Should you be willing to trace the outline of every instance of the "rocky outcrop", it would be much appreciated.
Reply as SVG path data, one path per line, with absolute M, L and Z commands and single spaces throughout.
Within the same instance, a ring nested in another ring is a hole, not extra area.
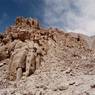
M 28 27 L 39 28 L 39 24 L 38 20 L 30 18 L 18 17 L 17 18 L 15 24 L 16 26 L 21 27 Z
M 94 76 L 95 74 L 95 54 L 94 37 L 89 37 L 81 34 L 71 33 L 67 33 L 56 28 L 51 28 L 47 29 L 41 28 L 38 21 L 31 18 L 18 17 L 16 20 L 15 24 L 11 26 L 2 34 L 0 34 L 0 80 L 0 88 L 6 88 L 9 92 L 10 84 L 12 89 L 10 93 L 12 93 L 12 95 L 19 95 L 19 93 L 21 93 L 20 95 L 27 95 L 29 94 L 38 95 L 42 94 L 47 95 L 66 95 L 80 95 L 88 93 L 90 93 L 90 91 L 93 91 L 94 87 L 95 84 L 93 82 L 95 78 Z M 13 85 L 10 80 L 13 80 L 13 83 L 16 82 L 16 86 L 15 84 Z M 1 95 L 1 91 L 0 89 L 0 93 Z
M 48 53 L 49 47 L 51 50 L 51 46 L 53 45 L 52 49 L 53 49 L 58 52 L 57 50 L 60 46 L 62 49 L 64 46 L 70 48 L 86 49 L 88 48 L 88 44 L 86 38 L 78 34 L 75 36 L 70 33 L 66 33 L 61 31 L 57 29 L 51 29 L 53 28 L 47 29 L 40 28 L 39 23 L 38 21 L 31 18 L 17 17 L 16 21 L 14 25 L 9 27 L 6 31 L 5 33 L 0 35 L 0 40 L 1 44 L 0 51 L 0 60 L 2 60 L 8 58 L 10 59 L 9 66 L 9 74 L 8 76 L 10 80 L 15 80 L 17 76 L 17 79 L 20 79 L 21 77 L 21 76 L 25 75 L 27 76 L 35 72 L 36 69 L 39 68 L 39 64 L 41 64 L 41 61 L 42 57 Z M 56 43 L 59 47 L 57 49 Z M 57 56 L 59 55 L 60 57 L 59 53 Z

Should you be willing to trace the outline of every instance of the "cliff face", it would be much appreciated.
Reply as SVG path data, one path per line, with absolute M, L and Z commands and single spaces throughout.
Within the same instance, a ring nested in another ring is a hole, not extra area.
M 53 95 L 86 95 L 86 93 L 94 93 L 92 88 L 94 88 L 93 79 L 95 79 L 94 74 L 95 76 L 95 60 L 94 37 L 89 37 L 81 34 L 71 33 L 67 33 L 58 29 L 55 29 L 51 28 L 47 29 L 41 28 L 39 23 L 38 21 L 31 18 L 18 17 L 16 20 L 15 24 L 11 26 L 2 34 L 0 34 L 0 72 L 1 70 L 0 77 L 1 77 L 0 82 L 0 89 L 1 89 L 0 93 L 5 93 L 5 91 L 8 95 L 7 89 L 11 94 L 12 90 L 14 91 L 14 93 L 10 95 L 14 95 L 20 93 L 20 95 Z M 13 86 L 14 85 L 10 83 L 12 79 L 13 81 L 17 80 L 17 88 Z M 15 88 L 13 89 L 8 89 L 10 88 L 8 87 Z M 23 91 L 23 87 L 24 89 L 26 92 Z M 22 81 L 18 81 L 18 79 L 20 80 Z M 87 81 L 89 80 L 90 82 Z M 40 93 L 45 93 L 43 94 Z

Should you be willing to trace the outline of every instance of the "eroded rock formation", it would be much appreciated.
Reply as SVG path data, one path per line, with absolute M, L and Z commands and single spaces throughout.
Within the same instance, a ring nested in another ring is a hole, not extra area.
M 40 95 L 44 93 L 43 95 L 58 95 L 82 95 L 86 93 L 91 93 L 88 91 L 93 91 L 94 90 L 94 86 L 95 72 L 95 44 L 94 46 L 95 41 L 95 37 L 89 37 L 81 34 L 71 33 L 67 33 L 56 28 L 48 28 L 50 29 L 41 28 L 38 21 L 31 18 L 18 17 L 16 20 L 15 24 L 9 27 L 4 33 L 0 34 L 0 89 L 5 87 L 8 88 L 10 80 L 15 80 L 12 82 L 17 82 L 17 90 L 15 86 L 14 90 L 15 89 L 13 92 L 13 86 L 15 85 L 12 85 L 12 91 L 9 93 L 14 93 L 11 95 L 29 95 L 29 93 L 35 95 Z M 21 80 L 21 84 L 20 81 L 17 80 Z M 1 94 L 1 90 L 0 90 L 0 94 Z M 8 91 L 10 90 L 9 88 Z M 23 91 L 25 90 L 26 92 Z M 17 94 L 20 93 L 22 94 Z
M 1 44 L 0 51 L 0 60 L 5 60 L 3 59 L 9 58 L 10 59 L 9 66 L 9 74 L 8 76 L 10 80 L 15 80 L 17 76 L 17 79 L 19 79 L 24 75 L 28 76 L 29 75 L 35 72 L 36 69 L 40 67 L 42 57 L 47 54 L 48 50 L 51 46 L 49 46 L 49 45 L 58 43 L 59 45 L 62 39 L 63 39 L 61 46 L 66 46 L 70 48 L 74 48 L 85 49 L 88 47 L 88 43 L 87 42 L 82 36 L 77 34 L 77 36 L 75 37 L 71 35 L 73 34 L 63 32 L 57 29 L 51 29 L 53 28 L 47 29 L 40 28 L 39 22 L 38 21 L 31 18 L 17 17 L 16 22 L 16 23 L 8 28 L 5 33 L 0 35 L 0 46 Z M 55 45 L 54 47 L 56 47 Z

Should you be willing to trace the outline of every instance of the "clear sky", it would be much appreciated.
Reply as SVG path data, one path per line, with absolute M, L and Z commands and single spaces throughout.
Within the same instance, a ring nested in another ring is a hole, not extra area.
M 4 31 L 4 29 L 8 26 L 13 23 L 16 17 L 19 16 L 31 17 L 39 19 L 42 25 L 46 27 L 48 26 L 53 27 L 57 27 L 63 29 L 68 32 L 75 32 L 82 33 L 88 35 L 95 35 L 95 0 L 0 0 L 0 31 Z

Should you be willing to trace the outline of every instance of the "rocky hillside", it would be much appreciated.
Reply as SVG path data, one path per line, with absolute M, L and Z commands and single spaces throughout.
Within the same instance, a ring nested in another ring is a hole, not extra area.
M 94 45 L 95 41 L 95 37 L 89 37 L 85 35 L 73 33 L 67 33 L 56 28 L 50 28 L 46 29 L 41 27 L 38 21 L 38 20 L 30 18 L 18 17 L 13 25 L 8 28 L 4 33 L 0 34 L 0 95 L 95 95 L 95 47 Z

